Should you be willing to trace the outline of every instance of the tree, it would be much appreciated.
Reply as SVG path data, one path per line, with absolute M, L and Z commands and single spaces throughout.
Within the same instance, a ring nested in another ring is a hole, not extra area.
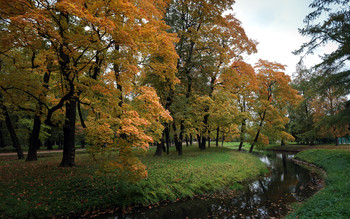
M 251 120 L 252 116 L 252 108 L 254 104 L 258 90 L 258 84 L 255 71 L 253 67 L 243 61 L 237 61 L 232 64 L 230 68 L 221 75 L 221 80 L 225 90 L 229 92 L 236 101 L 236 103 L 240 112 L 238 116 L 238 122 L 240 126 L 240 141 L 239 150 L 241 150 L 244 142 L 247 138 L 247 123 Z
M 285 126 L 288 122 L 286 105 L 296 105 L 300 99 L 296 89 L 295 91 L 289 84 L 291 80 L 289 76 L 285 75 L 284 71 L 284 65 L 277 63 L 264 60 L 260 60 L 255 66 L 257 73 L 257 77 L 259 85 L 259 89 L 257 95 L 257 100 L 254 106 L 254 112 L 256 115 L 255 128 L 255 134 L 251 142 L 251 146 L 249 152 L 251 152 L 256 144 L 265 145 L 269 143 L 269 136 L 275 138 L 281 138 L 292 137 L 283 130 L 285 130 Z
M 42 82 L 33 90 L 37 93 L 21 89 L 45 107 L 36 114 L 45 113 L 45 123 L 53 125 L 52 120 L 58 117 L 58 110 L 65 108 L 65 117 L 63 126 L 64 138 L 64 150 L 61 166 L 75 166 L 75 160 L 75 126 L 77 118 L 76 110 L 80 111 L 81 104 L 89 111 L 88 124 L 95 125 L 108 133 L 113 132 L 114 147 L 118 148 L 130 142 L 130 146 L 147 148 L 145 141 L 153 141 L 152 137 L 147 135 L 155 130 L 142 128 L 137 132 L 143 143 L 137 143 L 129 136 L 130 132 L 127 128 L 131 121 L 135 121 L 135 125 L 152 124 L 165 113 L 159 113 L 157 118 L 152 117 L 153 114 L 142 113 L 142 106 L 137 106 L 136 100 L 142 96 L 148 96 L 148 100 L 155 104 L 158 100 L 155 91 L 147 91 L 145 87 L 153 84 L 144 83 L 145 79 L 152 75 L 172 84 L 175 79 L 176 55 L 173 44 L 177 41 L 175 35 L 166 32 L 167 27 L 162 19 L 164 14 L 167 3 L 161 0 L 157 1 L 132 1 L 126 2 L 117 0 L 111 1 L 79 1 L 67 0 L 65 1 L 35 1 L 11 2 L 1 1 L 1 15 L 7 26 L 1 43 L 11 45 L 0 52 L 3 56 L 11 60 L 10 54 L 18 47 L 22 51 L 32 51 L 34 55 L 31 61 L 35 66 L 34 70 L 40 69 L 42 74 L 50 73 L 50 83 Z M 134 160 L 133 155 L 125 150 L 119 150 L 126 155 L 124 159 Z M 87 131 L 90 136 L 90 142 L 93 136 L 98 137 L 91 131 Z M 38 91 L 47 90 L 48 84 L 49 96 Z M 153 99 L 144 93 L 155 95 Z M 85 118 L 80 118 L 83 127 Z M 119 165 L 128 165 L 127 160 Z M 41 61 L 37 54 L 42 54 Z M 50 103 L 46 102 L 47 99 L 51 99 Z M 102 147 L 104 143 L 96 145 Z M 157 129 L 163 127 L 156 125 Z M 154 139 L 159 135 L 153 135 Z M 117 143 L 116 137 L 120 138 Z
M 350 50 L 348 45 L 350 44 L 350 15 L 349 0 L 315 0 L 309 6 L 315 10 L 307 15 L 304 21 L 305 27 L 298 30 L 302 35 L 311 37 L 310 41 L 303 44 L 299 50 L 295 51 L 295 54 L 300 54 L 304 53 L 304 55 L 312 54 L 315 50 L 329 42 L 335 43 L 338 47 L 335 51 L 329 54 L 325 54 L 322 58 L 322 62 L 314 66 L 318 69 L 323 69 L 323 74 L 320 76 L 324 77 L 322 87 L 326 89 L 330 86 L 342 89 L 345 94 L 349 94 L 350 88 L 350 75 L 349 64 Z M 323 21 L 318 22 L 318 18 L 326 17 Z
M 167 23 L 171 26 L 171 31 L 177 33 L 180 39 L 176 46 L 176 48 L 179 58 L 177 67 L 178 71 L 177 75 L 181 83 L 175 86 L 175 90 L 169 92 L 168 101 L 169 108 L 174 118 L 173 126 L 175 141 L 180 155 L 181 153 L 182 142 L 186 133 L 195 130 L 194 134 L 198 134 L 201 149 L 205 149 L 206 140 L 210 129 L 209 124 L 209 106 L 205 108 L 202 120 L 199 124 L 191 124 L 191 103 L 197 100 L 203 100 L 207 97 L 212 98 L 218 78 L 223 69 L 227 68 L 233 59 L 238 59 L 241 54 L 245 52 L 249 54 L 255 51 L 255 42 L 249 39 L 246 35 L 239 21 L 232 15 L 223 16 L 224 11 L 231 8 L 233 1 L 212 1 L 194 0 L 192 1 L 172 1 L 168 9 L 166 19 Z

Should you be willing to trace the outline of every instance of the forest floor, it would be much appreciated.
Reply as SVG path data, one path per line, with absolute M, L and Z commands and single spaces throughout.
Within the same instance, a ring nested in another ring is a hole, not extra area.
M 44 218 L 56 216 L 93 216 L 103 213 L 130 209 L 129 206 L 153 206 L 160 202 L 170 202 L 189 197 L 194 198 L 201 194 L 207 194 L 228 189 L 232 191 L 242 188 L 242 183 L 255 179 L 268 171 L 265 165 L 256 157 L 248 153 L 241 153 L 225 147 L 211 147 L 204 151 L 199 150 L 197 146 L 184 147 L 183 156 L 178 156 L 173 147 L 169 155 L 164 154 L 160 157 L 153 156 L 156 148 L 151 148 L 147 154 L 141 159 L 148 169 L 148 178 L 135 183 L 117 180 L 116 176 L 110 173 L 101 172 L 97 163 L 93 161 L 88 153 L 82 152 L 76 156 L 76 167 L 70 168 L 58 168 L 62 155 L 57 153 L 39 154 L 39 161 L 29 162 L 13 159 L 0 161 L 0 218 Z
M 350 168 L 350 151 L 348 150 L 315 149 L 313 150 L 305 150 L 297 154 L 296 158 L 316 165 L 324 169 L 327 173 L 325 188 L 318 192 L 311 198 L 302 203 L 297 203 L 294 205 L 295 211 L 285 218 L 350 218 L 350 182 L 349 178 Z

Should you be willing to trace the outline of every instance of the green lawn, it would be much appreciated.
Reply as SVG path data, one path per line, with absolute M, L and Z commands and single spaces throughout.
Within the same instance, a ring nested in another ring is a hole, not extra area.
M 106 209 L 121 206 L 127 206 L 140 204 L 145 205 L 167 200 L 174 201 L 180 198 L 216 191 L 226 188 L 236 189 L 240 187 L 240 183 L 266 173 L 266 166 L 256 157 L 247 153 L 242 153 L 223 147 L 213 147 L 201 152 L 195 145 L 191 147 L 184 147 L 184 156 L 178 157 L 172 147 L 171 154 L 160 157 L 154 157 L 154 148 L 150 149 L 147 155 L 141 158 L 148 168 L 149 178 L 135 184 L 117 181 L 113 175 L 102 175 L 96 174 L 97 166 L 90 158 L 88 154 L 78 154 L 76 158 L 77 167 L 71 168 L 57 168 L 61 158 L 61 154 L 45 154 L 36 162 L 25 162 L 17 160 L 0 161 L 0 205 L 0 217 L 6 218 L 51 217 L 55 215 L 77 215 L 97 209 Z
M 288 218 L 350 218 L 350 151 L 340 150 L 331 150 L 320 149 L 316 150 L 311 150 L 303 151 L 297 154 L 297 158 L 317 165 L 324 169 L 327 173 L 326 184 L 325 188 L 319 192 L 300 206 L 296 208 L 296 211 L 288 216 Z

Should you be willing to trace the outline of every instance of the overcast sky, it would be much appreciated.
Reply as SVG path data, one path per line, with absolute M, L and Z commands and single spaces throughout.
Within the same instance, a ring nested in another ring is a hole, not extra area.
M 275 61 L 288 66 L 286 69 L 286 73 L 290 75 L 295 71 L 295 67 L 300 58 L 292 54 L 292 51 L 299 49 L 303 42 L 307 42 L 308 38 L 302 37 L 298 32 L 298 28 L 304 27 L 303 20 L 305 17 L 311 10 L 308 6 L 314 0 L 236 0 L 236 2 L 233 6 L 234 11 L 233 12 L 240 21 L 248 36 L 249 37 L 259 42 L 258 47 L 258 53 L 250 56 L 245 60 L 252 65 L 260 58 L 270 61 Z M 309 67 L 320 61 L 319 60 L 318 55 L 308 57 L 305 64 Z M 319 50 L 322 53 L 331 51 L 332 46 L 327 47 Z

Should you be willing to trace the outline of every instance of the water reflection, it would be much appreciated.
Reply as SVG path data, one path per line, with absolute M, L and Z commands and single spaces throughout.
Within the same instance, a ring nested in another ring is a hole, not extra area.
M 253 182 L 246 186 L 239 195 L 224 195 L 219 197 L 215 197 L 203 199 L 197 199 L 174 203 L 167 204 L 153 209 L 135 209 L 133 213 L 129 214 L 117 214 L 108 218 L 165 218 L 169 219 L 174 218 L 205 218 L 209 217 L 226 218 L 261 218 L 280 217 L 287 214 L 289 210 L 289 205 L 294 202 L 301 201 L 309 197 L 317 191 L 320 184 L 320 178 L 315 174 L 292 162 L 289 158 L 293 158 L 295 155 L 279 154 L 260 155 L 260 160 L 267 164 L 270 170 L 269 175 Z

